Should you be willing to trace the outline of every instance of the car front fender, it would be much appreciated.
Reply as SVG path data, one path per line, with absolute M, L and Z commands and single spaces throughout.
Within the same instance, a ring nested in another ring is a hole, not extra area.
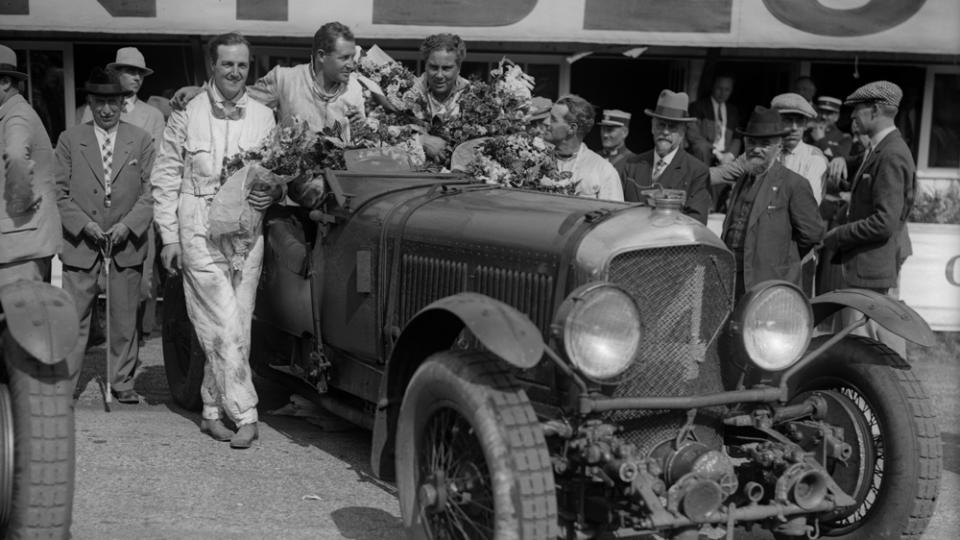
M 425 307 L 410 320 L 401 333 L 388 361 L 379 391 L 380 398 L 375 416 L 371 449 L 371 465 L 375 475 L 382 479 L 390 479 L 394 476 L 393 447 L 397 417 L 406 386 L 420 364 L 433 354 L 452 347 L 463 330 L 467 329 L 489 352 L 515 367 L 526 369 L 535 366 L 543 357 L 545 346 L 540 331 L 528 317 L 509 305 L 479 293 L 463 292 L 436 301 Z
M 922 346 L 929 347 L 936 343 L 934 333 L 924 319 L 915 311 L 903 302 L 873 291 L 861 289 L 840 289 L 817 296 L 811 300 L 816 325 L 831 315 L 846 307 L 853 308 L 876 322 L 887 330 L 907 340 Z
M 0 287 L 0 300 L 6 325 L 13 339 L 34 358 L 45 364 L 51 365 L 63 360 L 76 345 L 79 331 L 79 322 L 74 302 L 69 293 L 57 287 L 41 282 L 22 280 Z

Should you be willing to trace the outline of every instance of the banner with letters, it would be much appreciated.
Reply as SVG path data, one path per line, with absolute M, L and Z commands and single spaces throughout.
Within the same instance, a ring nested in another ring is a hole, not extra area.
M 340 21 L 350 26 L 358 37 L 369 39 L 420 39 L 430 34 L 444 31 L 457 33 L 469 41 L 582 43 L 645 46 L 743 47 L 867 51 L 960 55 L 960 3 L 956 0 L 68 0 L 4 0 L 0 2 L 0 26 L 1 30 L 134 34 L 214 34 L 235 30 L 251 36 L 310 37 L 323 22 Z

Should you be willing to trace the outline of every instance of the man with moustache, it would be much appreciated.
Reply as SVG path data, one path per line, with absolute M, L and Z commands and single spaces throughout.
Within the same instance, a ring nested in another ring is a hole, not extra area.
M 706 225 L 711 201 L 709 190 L 709 174 L 707 166 L 686 152 L 682 147 L 687 125 L 697 120 L 686 113 L 689 99 L 686 93 L 676 93 L 666 89 L 661 92 L 654 110 L 645 109 L 644 113 L 651 118 L 651 130 L 655 145 L 654 149 L 625 160 L 618 168 L 623 184 L 624 197 L 626 201 L 641 201 L 640 192 L 657 184 L 664 188 L 683 190 L 687 194 L 682 212 Z
M 63 241 L 60 256 L 63 263 L 63 287 L 75 300 L 80 323 L 79 340 L 68 358 L 71 365 L 81 365 L 85 351 L 93 305 L 102 288 L 99 277 L 109 256 L 109 287 L 110 316 L 107 322 L 111 330 L 109 348 L 111 390 L 119 403 L 139 403 L 140 397 L 133 388 L 139 356 L 136 322 L 143 263 L 147 253 L 148 231 L 152 223 L 150 176 L 155 156 L 153 137 L 142 129 L 121 120 L 123 104 L 130 92 L 117 82 L 115 78 L 98 68 L 91 75 L 85 86 L 92 121 L 72 127 L 61 135 L 56 150 L 56 179 L 59 190 L 59 205 L 63 228 Z
M 862 86 L 846 98 L 844 105 L 854 106 L 850 116 L 855 130 L 870 137 L 865 155 L 845 162 L 838 157 L 830 164 L 842 166 L 840 171 L 844 177 L 847 170 L 856 170 L 850 181 L 850 202 L 845 216 L 841 216 L 839 225 L 828 232 L 823 242 L 825 254 L 832 254 L 831 261 L 841 267 L 842 286 L 868 289 L 897 298 L 899 274 L 902 264 L 912 251 L 906 229 L 906 222 L 913 205 L 916 169 L 911 152 L 896 127 L 895 120 L 903 93 L 897 85 L 888 81 L 876 81 Z M 871 322 L 855 332 L 881 341 L 905 357 L 906 349 L 904 340 Z M 863 318 L 861 313 L 845 308 L 840 315 L 841 328 Z
M 629 134 L 629 126 L 632 115 L 626 111 L 614 110 L 603 110 L 603 117 L 600 123 L 601 133 L 602 154 L 615 168 L 619 168 L 623 162 L 637 155 L 626 147 L 625 141 Z
M 233 266 L 208 236 L 208 216 L 212 200 L 219 189 L 224 158 L 257 146 L 269 135 L 275 124 L 273 112 L 246 93 L 245 83 L 250 65 L 250 47 L 246 39 L 236 32 L 216 36 L 208 45 L 212 76 L 201 94 L 194 97 L 184 110 L 173 112 L 166 127 L 162 149 L 152 176 L 155 216 L 162 240 L 161 261 L 168 272 L 182 271 L 187 311 L 207 360 L 201 390 L 203 404 L 201 431 L 220 441 L 230 441 L 232 448 L 249 448 L 258 436 L 257 395 L 252 382 L 249 361 L 252 314 L 263 255 L 263 236 L 258 236 L 239 269 Z M 246 200 L 255 211 L 262 211 L 280 197 L 281 190 L 252 189 Z M 238 427 L 236 434 L 222 422 L 224 414 Z
M 841 131 L 836 124 L 839 118 L 839 113 L 842 102 L 837 98 L 826 96 L 820 96 L 816 101 L 816 107 L 818 114 L 818 119 L 806 133 L 807 141 L 821 150 L 828 159 L 839 157 L 845 158 L 851 156 L 852 139 L 850 135 Z
M 779 112 L 758 106 L 751 116 L 746 129 L 737 133 L 744 137 L 747 156 L 744 173 L 733 188 L 731 203 L 723 225 L 722 238 L 735 256 L 737 267 L 735 298 L 739 299 L 752 286 L 765 280 L 778 279 L 801 285 L 801 258 L 818 244 L 823 236 L 824 228 L 812 190 L 808 181 L 779 163 L 777 158 L 782 148 L 783 137 L 791 131 L 783 125 Z
M 592 151 L 582 141 L 593 127 L 595 115 L 593 106 L 583 98 L 575 95 L 567 95 L 562 97 L 552 106 L 544 139 L 555 146 L 555 152 L 557 156 L 557 167 L 560 172 L 569 172 L 577 185 L 575 194 L 581 197 L 623 201 L 623 191 L 619 175 L 614 167 L 601 156 Z

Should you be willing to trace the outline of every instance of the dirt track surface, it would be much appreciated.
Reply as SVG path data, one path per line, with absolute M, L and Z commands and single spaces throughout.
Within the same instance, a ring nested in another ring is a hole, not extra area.
M 77 481 L 72 532 L 74 540 L 152 539 L 310 540 L 322 539 L 390 540 L 402 537 L 395 486 L 374 479 L 369 468 L 369 433 L 332 420 L 324 423 L 326 430 L 300 418 L 265 414 L 288 403 L 289 393 L 265 381 L 257 380 L 261 398 L 260 439 L 251 450 L 231 450 L 227 443 L 217 442 L 199 433 L 199 415 L 181 410 L 170 401 L 162 366 L 160 340 L 154 337 L 140 352 L 144 364 L 136 389 L 148 399 L 141 405 L 112 404 L 110 413 L 104 412 L 99 388 L 92 376 L 103 371 L 103 346 L 89 350 L 81 379 L 82 393 L 77 403 Z M 910 354 L 941 415 L 944 446 L 944 468 L 937 513 L 922 540 L 956 540 L 960 524 L 960 397 L 960 361 L 946 356 L 920 360 Z M 770 538 L 765 534 L 740 534 L 738 538 Z

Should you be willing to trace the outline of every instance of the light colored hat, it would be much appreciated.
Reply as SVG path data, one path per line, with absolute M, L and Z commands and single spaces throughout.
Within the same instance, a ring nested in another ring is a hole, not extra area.
M 0 75 L 4 75 L 14 77 L 22 80 L 27 78 L 27 74 L 18 69 L 16 54 L 12 49 L 6 46 L 0 45 Z
M 677 93 L 666 89 L 660 93 L 655 110 L 645 109 L 644 113 L 649 116 L 676 122 L 695 122 L 696 118 L 690 117 L 688 112 L 689 96 L 684 92 Z
M 629 124 L 632 117 L 631 113 L 620 110 L 614 109 L 612 110 L 604 110 L 602 119 L 599 123 L 600 126 L 616 127 L 629 127 Z
M 781 114 L 787 114 L 791 113 L 803 115 L 808 118 L 817 118 L 817 113 L 807 100 L 802 96 L 796 93 L 784 93 L 774 97 L 771 102 L 771 107 Z
M 835 112 L 839 112 L 842 104 L 841 100 L 837 98 L 826 96 L 821 96 L 817 98 L 816 105 L 816 109 Z
M 136 68 L 142 71 L 145 77 L 153 73 L 153 70 L 145 66 L 145 59 L 142 53 L 135 47 L 125 47 L 117 50 L 116 57 L 116 61 L 106 65 L 107 69 L 111 70 L 120 66 Z
M 549 116 L 551 109 L 553 105 L 553 101 L 548 98 L 539 96 L 536 96 L 531 99 L 530 107 L 526 119 L 529 122 L 540 120 Z
M 846 98 L 843 105 L 852 105 L 860 103 L 879 103 L 889 105 L 895 107 L 899 107 L 903 94 L 899 86 L 889 81 L 875 81 L 860 87 Z

